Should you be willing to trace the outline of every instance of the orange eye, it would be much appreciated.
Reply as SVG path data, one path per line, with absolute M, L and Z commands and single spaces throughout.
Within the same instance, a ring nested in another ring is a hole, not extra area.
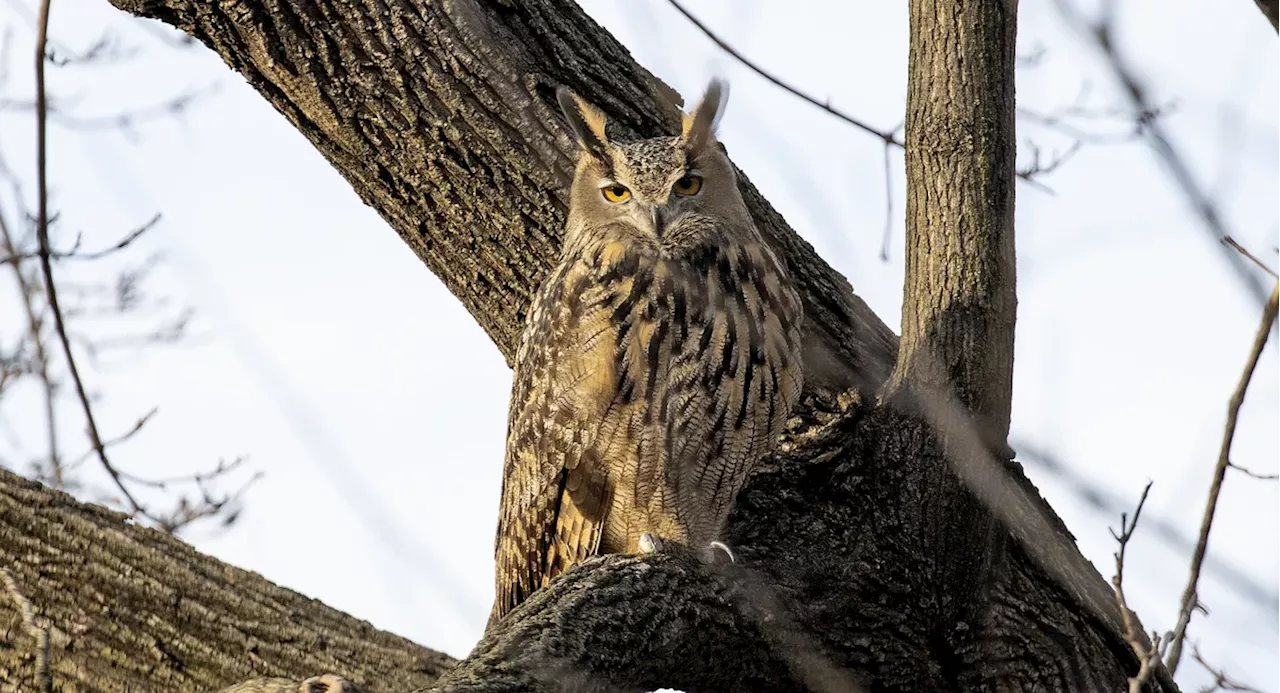
M 605 199 L 613 203 L 621 203 L 626 201 L 631 197 L 631 192 L 624 186 L 616 184 L 602 188 L 602 192 Z
M 685 196 L 691 196 L 695 195 L 700 191 L 703 181 L 701 177 L 693 175 L 687 175 L 677 180 L 672 189 L 678 194 Z

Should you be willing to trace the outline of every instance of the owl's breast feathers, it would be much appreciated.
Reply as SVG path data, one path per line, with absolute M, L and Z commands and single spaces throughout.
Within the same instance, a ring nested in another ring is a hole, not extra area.
M 560 572 L 594 554 L 633 551 L 640 532 L 649 531 L 680 540 L 708 541 L 716 537 L 750 468 L 771 449 L 800 391 L 800 302 L 771 252 L 759 240 L 734 241 L 729 233 L 678 257 L 662 257 L 614 240 L 585 241 L 569 249 L 534 301 L 517 351 L 496 551 L 497 597 L 491 619 L 499 618 Z

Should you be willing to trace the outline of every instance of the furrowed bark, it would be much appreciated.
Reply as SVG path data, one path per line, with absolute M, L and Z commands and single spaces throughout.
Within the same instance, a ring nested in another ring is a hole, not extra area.
M 1014 208 L 1016 171 L 1014 77 L 1017 0 L 974 2 L 947 0 L 912 0 L 906 131 L 907 216 L 906 270 L 901 347 L 892 380 L 894 389 L 909 386 L 926 391 L 953 392 L 994 447 L 1002 446 L 1007 438 L 1011 405 L 1015 311 Z

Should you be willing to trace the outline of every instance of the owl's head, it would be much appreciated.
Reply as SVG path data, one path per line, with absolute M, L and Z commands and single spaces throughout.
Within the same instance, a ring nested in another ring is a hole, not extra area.
M 753 227 L 738 189 L 734 169 L 715 138 L 715 128 L 727 100 L 727 90 L 721 81 L 712 81 L 698 105 L 683 117 L 682 133 L 675 137 L 660 137 L 625 143 L 611 142 L 606 135 L 606 117 L 598 108 L 562 87 L 556 95 L 581 151 L 570 194 L 570 210 L 567 234 L 602 233 L 664 253 L 677 253 L 714 240 L 715 233 Z

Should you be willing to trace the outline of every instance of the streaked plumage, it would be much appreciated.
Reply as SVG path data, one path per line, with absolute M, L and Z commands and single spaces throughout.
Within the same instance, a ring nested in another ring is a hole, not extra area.
M 603 114 L 564 91 L 560 101 L 583 149 L 571 193 L 569 220 L 561 259 L 533 302 L 516 356 L 496 554 L 496 598 L 491 621 L 502 616 L 555 576 L 593 554 L 636 552 L 642 532 L 699 548 L 719 539 L 734 499 L 753 466 L 771 450 L 800 391 L 799 301 L 784 271 L 760 237 L 737 190 L 733 168 L 714 139 L 713 125 L 722 103 L 720 86 L 713 83 L 702 103 L 686 118 L 683 135 L 615 145 L 605 138 Z

